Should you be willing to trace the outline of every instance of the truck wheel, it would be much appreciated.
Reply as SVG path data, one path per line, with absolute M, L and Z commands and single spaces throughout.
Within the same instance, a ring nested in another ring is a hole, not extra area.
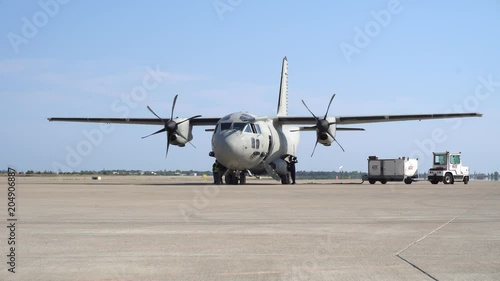
M 464 181 L 463 179 L 464 184 L 468 184 L 469 180 L 469 177 L 464 177 Z
M 376 182 L 377 181 L 373 179 L 369 179 L 369 183 L 371 184 L 375 184 Z
M 430 180 L 431 184 L 435 185 L 438 184 L 439 181 L 437 180 L 431 180 L 431 182 Z
M 379 181 L 383 184 L 386 184 L 387 182 L 387 180 L 385 179 L 383 179 Z
M 409 177 L 408 177 L 404 179 L 405 184 L 411 184 L 413 180 Z
M 453 178 L 451 174 L 449 173 L 448 173 L 444 176 L 443 183 L 446 184 L 452 184 L 453 180 Z

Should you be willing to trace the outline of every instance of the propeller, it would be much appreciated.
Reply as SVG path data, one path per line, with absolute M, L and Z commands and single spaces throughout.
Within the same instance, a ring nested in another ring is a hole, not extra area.
M 336 94 L 333 94 L 330 100 L 325 114 L 323 118 L 319 119 L 308 107 L 304 101 L 303 99 L 302 102 L 306 108 L 316 120 L 316 125 L 308 128 L 309 129 L 316 129 L 319 134 L 325 133 L 329 135 L 339 146 L 342 150 L 344 152 L 345 152 L 344 148 L 343 148 L 333 135 L 330 133 L 328 129 L 329 129 L 330 125 L 337 123 L 335 122 L 328 122 L 326 119 L 332 102 Z M 313 156 L 318 143 L 318 142 L 317 138 L 316 141 L 311 157 Z
M 142 139 L 146 138 L 150 136 L 158 134 L 163 132 L 167 132 L 167 139 L 166 154 L 165 156 L 167 159 L 170 143 L 176 139 L 175 134 L 179 136 L 185 140 L 194 147 L 196 148 L 190 141 L 178 131 L 178 125 L 196 118 L 201 117 L 201 115 L 196 115 L 186 119 L 180 122 L 173 121 L 173 116 L 178 95 L 177 94 L 174 98 L 171 111 L 171 115 L 169 120 L 162 119 L 159 115 L 156 114 L 150 106 L 147 106 L 148 110 L 159 119 L 164 123 L 164 128 L 161 129 L 149 135 L 142 137 Z

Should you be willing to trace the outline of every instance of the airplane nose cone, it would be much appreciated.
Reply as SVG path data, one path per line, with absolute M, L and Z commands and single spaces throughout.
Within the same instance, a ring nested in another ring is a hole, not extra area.
M 214 136 L 213 149 L 216 159 L 221 163 L 228 168 L 233 169 L 238 169 L 244 150 L 243 146 L 240 140 L 240 132 L 225 132 Z

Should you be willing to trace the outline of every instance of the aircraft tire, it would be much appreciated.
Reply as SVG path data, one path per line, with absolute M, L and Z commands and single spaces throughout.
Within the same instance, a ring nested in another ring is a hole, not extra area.
M 238 183 L 238 178 L 232 173 L 228 173 L 225 178 L 225 180 L 226 184 L 235 185 L 239 184 Z
M 281 178 L 281 183 L 284 184 L 290 184 L 290 178 L 289 174 L 284 175 L 280 176 Z
M 239 179 L 241 185 L 246 184 L 246 175 L 243 171 L 241 174 L 240 172 L 240 177 Z

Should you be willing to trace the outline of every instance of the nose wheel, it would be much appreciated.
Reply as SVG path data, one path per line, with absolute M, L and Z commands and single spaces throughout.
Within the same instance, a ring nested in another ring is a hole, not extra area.
M 225 176 L 225 180 L 226 184 L 234 185 L 241 184 L 246 184 L 246 173 L 244 172 L 228 171 Z

